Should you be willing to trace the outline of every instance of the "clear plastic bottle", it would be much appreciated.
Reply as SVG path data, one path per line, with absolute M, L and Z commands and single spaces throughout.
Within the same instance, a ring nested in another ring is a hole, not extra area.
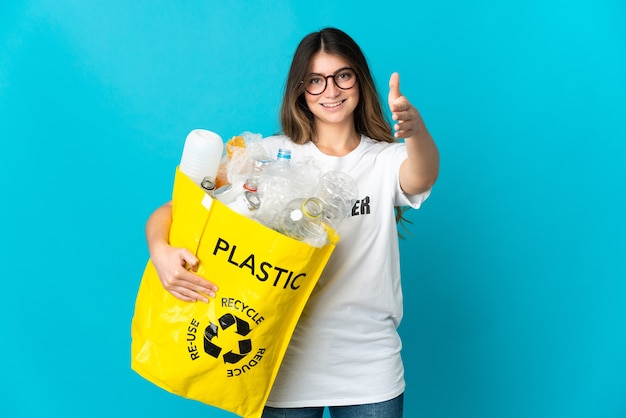
M 193 129 L 187 136 L 184 145 L 179 167 L 181 172 L 187 175 L 191 180 L 200 186 L 203 179 L 208 176 L 216 178 L 224 147 L 222 138 L 217 133 L 202 129 Z
M 256 160 L 252 162 L 252 167 L 247 175 L 246 180 L 243 186 L 245 190 L 256 192 L 258 191 L 259 183 L 260 179 L 263 169 L 264 162 Z
M 317 247 L 323 246 L 327 240 L 327 233 L 321 219 L 323 205 L 321 201 L 313 196 L 308 198 L 300 198 L 294 199 L 287 204 L 279 214 L 276 224 L 276 229 L 283 234 L 300 241 L 304 241 L 310 245 Z
M 278 167 L 290 166 L 291 158 L 291 150 L 289 149 L 284 148 L 280 148 L 277 153 L 277 156 L 276 163 Z
M 276 159 L 269 162 L 259 162 L 259 166 L 261 171 L 259 177 L 259 187 L 258 191 L 261 195 L 262 203 L 260 210 L 256 212 L 255 216 L 258 221 L 266 225 L 271 225 L 276 214 L 282 210 L 286 203 L 300 195 L 294 194 L 290 182 L 292 180 L 291 157 L 291 150 L 282 148 L 278 150 Z
M 274 181 L 278 180 L 289 179 L 289 174 L 291 171 L 291 149 L 280 148 L 277 153 L 276 160 L 270 162 L 269 164 L 265 164 L 263 168 L 264 173 L 264 177 L 269 181 Z
M 323 203 L 322 221 L 332 229 L 336 230 L 349 215 L 356 200 L 358 195 L 358 187 L 355 180 L 346 173 L 339 171 L 329 171 L 324 174 L 317 183 L 314 194 Z

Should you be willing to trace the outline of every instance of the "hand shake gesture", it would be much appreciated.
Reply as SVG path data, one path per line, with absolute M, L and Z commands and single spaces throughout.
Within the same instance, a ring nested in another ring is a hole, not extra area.
M 397 138 L 409 138 L 417 136 L 426 130 L 424 123 L 420 114 L 416 108 L 412 105 L 406 97 L 401 94 L 399 86 L 399 74 L 395 72 L 390 76 L 388 101 L 390 110 L 392 113 L 392 118 L 395 123 L 393 127 L 395 132 L 394 136 Z
M 408 194 L 415 194 L 423 192 L 432 187 L 438 177 L 439 167 L 439 152 L 418 111 L 400 91 L 399 84 L 399 73 L 393 73 L 390 78 L 388 100 L 392 118 L 395 122 L 393 127 L 396 138 L 405 138 L 407 153 L 407 158 L 400 167 L 400 184 L 403 191 Z

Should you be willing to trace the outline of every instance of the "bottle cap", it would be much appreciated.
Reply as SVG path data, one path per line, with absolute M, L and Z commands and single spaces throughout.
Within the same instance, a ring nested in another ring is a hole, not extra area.
M 277 159 L 291 160 L 291 149 L 281 148 L 278 150 Z

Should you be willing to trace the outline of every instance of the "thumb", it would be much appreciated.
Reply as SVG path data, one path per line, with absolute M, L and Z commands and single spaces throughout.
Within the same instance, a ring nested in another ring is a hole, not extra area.
M 197 271 L 198 265 L 198 261 L 199 261 L 196 256 L 187 249 L 185 248 L 180 255 L 181 259 L 184 263 L 185 268 L 187 268 L 193 271 Z
M 400 80 L 399 79 L 399 75 L 397 72 L 393 72 L 391 76 L 389 82 L 389 98 L 388 96 L 389 104 L 391 105 L 393 101 L 397 98 L 401 96 L 399 85 Z

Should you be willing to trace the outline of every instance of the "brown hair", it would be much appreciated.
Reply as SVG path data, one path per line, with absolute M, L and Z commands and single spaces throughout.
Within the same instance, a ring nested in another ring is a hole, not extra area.
M 356 73 L 360 99 L 354 112 L 354 122 L 357 133 L 367 136 L 374 140 L 388 142 L 397 142 L 393 135 L 390 123 L 384 117 L 380 99 L 377 91 L 366 59 L 360 48 L 352 38 L 342 31 L 334 28 L 325 28 L 318 32 L 311 33 L 302 39 L 294 54 L 286 83 L 280 117 L 283 133 L 296 143 L 303 144 L 313 139 L 315 135 L 315 128 L 313 115 L 307 106 L 304 95 L 305 91 L 301 82 L 306 76 L 313 56 L 320 51 L 340 56 L 346 60 Z

